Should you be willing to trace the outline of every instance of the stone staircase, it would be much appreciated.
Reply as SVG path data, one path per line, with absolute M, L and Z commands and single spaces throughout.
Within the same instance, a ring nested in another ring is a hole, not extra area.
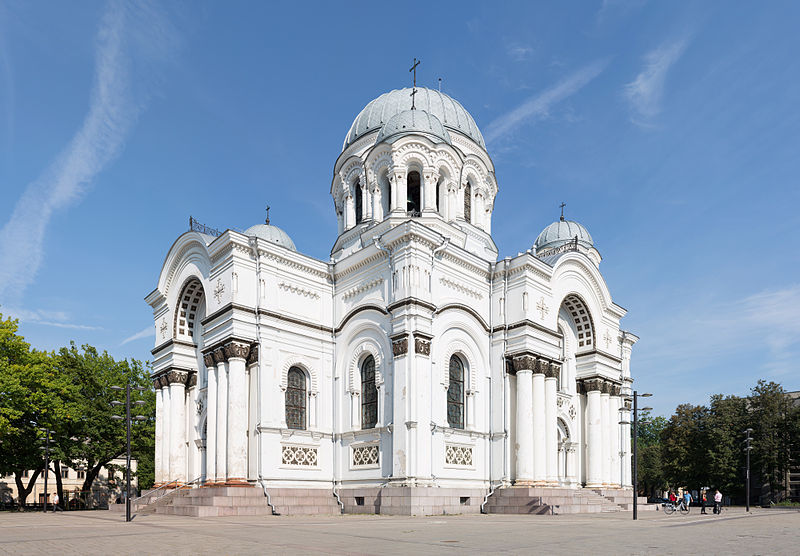
M 172 515 L 204 517 L 259 515 L 273 515 L 273 510 L 269 505 L 262 489 L 254 487 L 203 487 L 190 489 L 178 490 L 146 505 L 136 511 L 143 514 Z M 268 490 L 276 515 L 336 515 L 341 513 L 341 509 L 331 491 L 326 489 L 276 488 Z
M 568 514 L 618 512 L 623 509 L 618 504 L 595 491 L 590 489 L 577 489 L 542 487 L 510 487 L 497 490 L 488 500 L 485 509 L 487 513 L 552 515 Z
M 631 490 L 616 488 L 602 488 L 598 489 L 592 489 L 596 493 L 619 506 L 623 511 L 632 511 L 633 507 L 633 498 Z M 638 510 L 659 510 L 661 505 L 655 504 L 648 504 L 646 497 L 639 496 L 637 500 Z

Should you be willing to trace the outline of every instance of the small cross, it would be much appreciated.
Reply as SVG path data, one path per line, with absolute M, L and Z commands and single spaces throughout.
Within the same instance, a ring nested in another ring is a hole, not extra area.
M 221 279 L 218 279 L 216 286 L 213 293 L 219 303 L 221 299 L 225 290 L 225 288 L 221 281 Z
M 412 68 L 409 69 L 409 72 L 413 72 L 413 87 L 411 95 L 412 99 L 412 110 L 416 109 L 415 108 L 416 81 L 416 69 L 420 62 L 414 57 L 414 62 Z
M 163 339 L 164 337 L 165 339 L 168 328 L 165 318 L 162 318 L 162 320 L 160 328 L 160 331 Z
M 563 202 L 560 204 L 561 212 L 560 220 L 563 221 L 564 221 L 564 207 L 566 206 L 564 202 Z
M 603 338 L 606 344 L 606 348 L 608 349 L 612 340 L 612 338 L 610 335 L 608 330 L 606 330 Z
M 540 311 L 541 315 L 541 319 L 544 320 L 546 315 L 548 314 L 549 310 L 547 306 L 543 297 L 541 297 L 536 306 L 537 310 Z
M 269 215 L 270 207 L 271 206 L 266 206 L 266 218 L 265 222 L 268 226 L 270 223 Z

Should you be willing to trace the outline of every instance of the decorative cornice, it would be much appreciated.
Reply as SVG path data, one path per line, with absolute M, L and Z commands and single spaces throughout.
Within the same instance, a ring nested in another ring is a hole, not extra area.
M 547 328 L 530 320 L 526 319 L 508 325 L 507 328 L 509 331 L 517 328 L 526 327 L 530 327 L 536 330 L 549 335 L 556 338 L 562 338 L 562 335 L 557 332 Z M 503 330 L 503 327 L 496 326 L 493 331 Z
M 285 282 L 280 282 L 278 285 L 279 288 L 283 289 L 288 292 L 296 294 L 300 296 L 307 297 L 314 299 L 319 299 L 320 295 L 316 292 L 292 285 Z
M 335 330 L 336 333 L 340 332 L 343 329 L 347 322 L 361 312 L 369 310 L 373 310 L 383 315 L 387 315 L 389 314 L 387 310 L 377 305 L 369 304 L 371 305 L 364 305 L 356 308 L 349 312 L 342 320 L 338 326 Z
M 233 310 L 237 310 L 255 315 L 256 314 L 255 310 L 249 307 L 243 305 L 232 303 L 227 303 L 212 314 L 201 320 L 201 325 L 205 326 L 226 312 Z
M 467 286 L 453 280 L 451 280 L 445 277 L 440 277 L 440 283 L 447 287 L 467 295 L 467 296 L 472 297 L 478 300 L 483 299 L 484 295 L 480 292 Z
M 328 333 L 332 333 L 333 329 L 327 326 L 318 324 L 300 319 L 293 318 L 288 316 L 263 309 L 259 309 L 259 314 L 272 318 L 283 321 Z
M 379 278 L 363 284 L 357 287 L 351 289 L 342 294 L 342 299 L 346 300 L 359 294 L 370 290 L 384 283 L 384 278 Z
M 170 339 L 151 350 L 151 354 L 156 357 L 158 353 L 173 345 L 177 345 L 186 347 L 194 349 L 197 346 L 193 343 L 185 342 L 173 339 Z
M 436 311 L 436 306 L 432 304 L 417 298 L 409 297 L 391 304 L 387 307 L 387 311 L 392 312 L 396 309 L 402 307 L 409 305 L 416 305 L 434 312 Z

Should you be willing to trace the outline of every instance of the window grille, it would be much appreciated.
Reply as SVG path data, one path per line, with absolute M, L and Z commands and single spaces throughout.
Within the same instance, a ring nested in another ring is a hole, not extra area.
M 296 367 L 291 367 L 288 372 L 287 381 L 287 387 L 285 395 L 286 417 L 287 427 L 291 429 L 306 430 L 306 378 L 304 372 L 300 369 Z
M 375 378 L 375 361 L 373 355 L 368 355 L 364 360 L 361 366 L 361 417 L 362 429 L 368 429 L 373 428 L 377 425 L 378 409 L 378 395 Z
M 449 370 L 449 384 L 447 392 L 447 417 L 450 428 L 464 429 L 464 368 L 461 360 L 458 356 L 454 355 L 450 357 Z

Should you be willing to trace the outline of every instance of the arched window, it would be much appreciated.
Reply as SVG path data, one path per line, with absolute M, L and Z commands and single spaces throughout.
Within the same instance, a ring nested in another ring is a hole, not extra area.
M 363 196 L 362 189 L 359 182 L 355 182 L 353 186 L 355 190 L 355 220 L 356 224 L 361 222 L 363 218 Z
M 449 426 L 453 428 L 464 429 L 464 367 L 461 360 L 458 356 L 454 355 L 450 357 L 449 368 L 449 384 L 447 392 L 447 417 Z
M 291 429 L 306 430 L 306 380 L 305 373 L 297 367 L 291 367 L 288 372 L 287 381 L 287 386 L 285 395 L 286 417 L 287 427 Z
M 378 409 L 378 395 L 375 378 L 375 361 L 373 355 L 368 355 L 364 360 L 361 366 L 361 417 L 362 429 L 368 429 L 373 428 L 377 425 Z
M 464 189 L 464 217 L 467 222 L 471 222 L 471 208 L 472 200 L 471 183 L 467 182 Z
M 407 211 L 410 216 L 420 216 L 421 210 L 420 193 L 421 195 L 421 180 L 419 172 L 413 171 L 408 173 L 407 182 Z
M 436 210 L 441 213 L 440 196 L 441 183 L 441 179 L 436 185 Z

